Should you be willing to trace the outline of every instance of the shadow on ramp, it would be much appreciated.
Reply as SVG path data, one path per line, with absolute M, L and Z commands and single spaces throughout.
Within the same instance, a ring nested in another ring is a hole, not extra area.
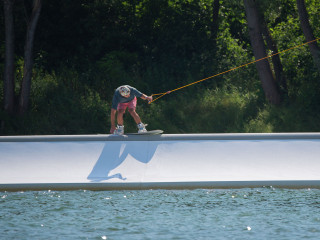
M 153 157 L 159 144 L 155 142 L 150 142 L 146 141 L 145 143 L 139 142 L 126 142 L 116 141 L 114 142 L 106 142 L 100 156 L 92 170 L 87 179 L 93 182 L 99 182 L 115 178 L 122 180 L 126 180 L 126 177 L 123 176 L 121 172 L 114 174 L 110 175 L 111 172 L 118 167 L 130 156 L 136 160 L 142 163 L 147 164 Z M 131 170 L 134 171 L 134 169 Z

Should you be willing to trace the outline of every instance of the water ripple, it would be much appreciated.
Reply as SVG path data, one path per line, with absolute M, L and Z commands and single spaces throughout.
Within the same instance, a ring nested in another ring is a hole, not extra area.
M 0 192 L 0 227 L 1 239 L 112 239 L 233 239 L 319 239 L 320 235 L 320 190 L 314 189 L 291 190 L 267 187 L 258 189 L 178 190 L 119 191 L 61 191 L 19 192 Z

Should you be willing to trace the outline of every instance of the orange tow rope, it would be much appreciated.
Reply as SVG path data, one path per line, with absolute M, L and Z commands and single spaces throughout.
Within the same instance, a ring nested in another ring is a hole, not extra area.
M 172 92 L 179 90 L 204 81 L 227 73 L 234 70 L 244 67 L 249 65 L 272 57 L 288 51 L 305 45 L 320 40 L 320 38 L 318 38 L 311 41 L 295 46 L 285 50 L 279 52 L 265 57 L 248 63 L 242 65 L 217 74 L 200 80 L 196 81 L 186 85 L 180 87 L 166 92 L 154 94 L 151 95 L 154 96 L 161 95 L 149 102 L 149 104 Z

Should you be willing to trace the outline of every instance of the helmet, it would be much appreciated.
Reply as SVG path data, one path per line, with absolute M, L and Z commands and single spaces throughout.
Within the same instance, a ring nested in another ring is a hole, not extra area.
M 129 90 L 128 86 L 121 86 L 119 89 L 120 94 L 125 97 L 129 95 L 130 95 L 130 88 Z

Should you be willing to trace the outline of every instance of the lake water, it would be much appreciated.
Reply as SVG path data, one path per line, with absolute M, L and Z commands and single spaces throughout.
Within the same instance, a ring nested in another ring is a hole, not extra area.
M 191 190 L 155 190 L 133 191 L 38 191 L 16 192 L 0 192 L 0 239 L 140 239 L 299 239 L 320 239 L 320 189 L 276 189 L 272 187 L 250 189 L 221 189 L 209 190 L 205 189 Z

